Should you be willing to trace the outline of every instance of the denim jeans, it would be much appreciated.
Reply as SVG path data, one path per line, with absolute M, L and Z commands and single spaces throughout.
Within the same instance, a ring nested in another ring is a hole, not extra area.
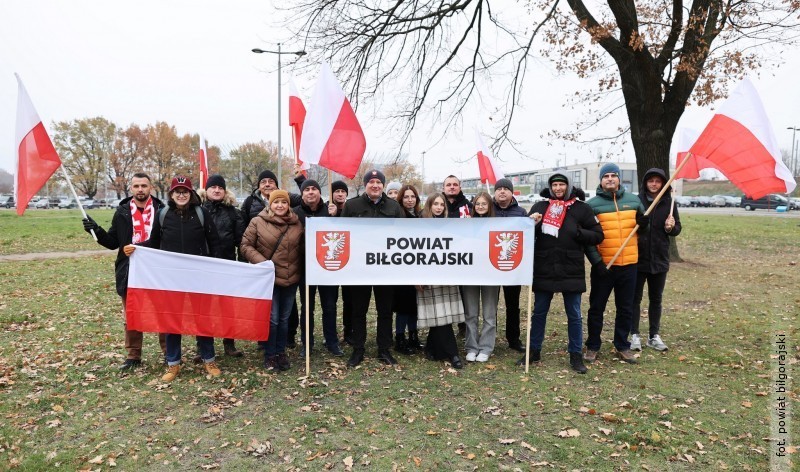
M 319 293 L 320 302 L 322 309 L 322 313 L 323 333 L 326 347 L 331 347 L 338 346 L 337 324 L 336 320 L 337 314 L 338 290 L 338 286 L 318 286 L 312 285 L 308 287 L 310 301 L 309 308 L 310 347 L 314 347 L 314 312 L 317 290 Z M 300 319 L 301 337 L 302 344 L 306 339 L 305 328 L 305 309 L 306 304 L 305 295 L 305 287 L 302 283 L 299 287 L 300 293 L 301 305 L 299 315 Z
M 649 311 L 648 309 L 649 329 L 649 337 L 651 338 L 660 333 L 660 322 L 662 311 L 662 298 L 667 276 L 667 272 L 653 274 L 653 273 L 638 272 L 631 331 L 632 334 L 639 334 L 639 328 L 641 312 L 641 303 L 643 299 L 644 285 L 648 284 Z
M 466 327 L 465 348 L 467 352 L 491 354 L 495 346 L 497 317 L 500 286 L 461 286 L 461 292 L 464 306 Z M 482 310 L 483 324 L 479 336 L 478 325 L 479 315 Z
M 395 319 L 395 332 L 397 335 L 404 334 L 407 328 L 409 332 L 417 331 L 417 315 L 398 312 L 397 311 Z
M 581 292 L 563 292 L 562 295 L 568 322 L 568 342 L 567 351 L 570 353 L 580 353 L 582 344 Z M 534 306 L 531 322 L 530 343 L 531 350 L 541 350 L 544 338 L 547 318 L 551 303 L 554 293 L 545 291 L 535 291 Z
M 612 266 L 608 275 L 597 275 L 593 270 L 591 274 L 590 306 L 587 315 L 587 333 L 586 348 L 595 351 L 600 351 L 604 312 L 612 290 L 615 296 L 616 314 L 614 328 L 613 344 L 618 351 L 630 350 L 630 343 L 627 339 L 631 326 L 637 275 L 637 268 L 635 264 L 624 266 Z
M 270 319 L 270 333 L 267 341 L 258 343 L 264 346 L 265 359 L 285 352 L 288 332 L 288 321 L 294 301 L 298 284 L 293 284 L 286 287 L 274 285 L 273 292 Z
M 169 366 L 180 364 L 182 355 L 181 350 L 181 344 L 182 334 L 166 334 L 166 359 Z M 214 338 L 211 337 L 197 336 L 196 340 L 199 353 L 204 362 L 211 362 L 215 360 Z

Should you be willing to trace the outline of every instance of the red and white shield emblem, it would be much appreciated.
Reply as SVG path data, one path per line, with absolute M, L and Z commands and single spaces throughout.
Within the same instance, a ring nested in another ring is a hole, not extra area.
M 341 269 L 349 262 L 350 248 L 350 231 L 326 232 L 321 231 L 316 233 L 316 258 L 321 267 L 329 271 L 336 271 Z
M 504 271 L 511 271 L 518 267 L 522 259 L 523 251 L 523 231 L 489 231 L 489 257 L 493 266 L 499 270 Z

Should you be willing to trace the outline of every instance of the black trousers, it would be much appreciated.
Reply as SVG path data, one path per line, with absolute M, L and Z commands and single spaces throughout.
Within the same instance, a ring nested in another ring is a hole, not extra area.
M 299 315 L 297 299 L 295 298 L 290 314 L 288 322 L 288 331 L 287 338 L 288 342 L 294 343 L 295 337 L 297 333 L 299 325 Z
M 430 327 L 425 346 L 425 350 L 434 360 L 449 360 L 458 355 L 458 349 L 453 329 L 452 324 L 442 326 Z
M 503 292 L 506 309 L 506 339 L 510 345 L 520 344 L 520 302 L 521 286 L 503 286 Z
M 604 312 L 610 296 L 613 291 L 615 299 L 616 314 L 614 324 L 614 332 L 613 343 L 617 351 L 630 350 L 630 343 L 627 338 L 631 328 L 637 273 L 636 264 L 624 266 L 612 266 L 608 275 L 598 275 L 593 270 L 590 277 L 591 283 L 591 289 L 589 298 L 590 306 L 587 315 L 587 337 L 585 345 L 590 350 L 599 351 L 601 344 L 601 333 L 603 326 Z
M 644 285 L 648 284 L 648 291 L 649 307 L 648 311 L 649 327 L 649 337 L 651 338 L 659 333 L 660 329 L 660 321 L 662 313 L 662 298 L 667 276 L 667 272 L 654 274 L 642 272 L 638 272 L 632 319 L 631 334 L 639 334 L 639 329 L 641 309 L 641 303 L 643 299 Z
M 392 345 L 392 302 L 394 291 L 394 286 L 350 286 L 349 290 L 351 295 L 352 309 L 352 318 L 353 346 L 355 350 L 363 350 L 366 340 L 367 314 L 372 294 L 374 293 L 375 303 L 377 314 L 377 332 L 376 336 L 378 351 L 389 350 Z
M 343 328 L 343 335 L 345 338 L 352 337 L 353 333 L 352 320 L 352 314 L 353 308 L 352 303 L 351 286 L 342 286 L 341 288 L 343 308 L 342 318 Z

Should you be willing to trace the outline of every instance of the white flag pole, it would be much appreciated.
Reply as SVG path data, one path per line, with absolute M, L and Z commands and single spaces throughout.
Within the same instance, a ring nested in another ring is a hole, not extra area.
M 88 217 L 79 199 L 69 176 L 66 171 L 65 167 L 61 164 L 60 168 L 64 176 L 79 208 L 81 212 L 84 219 Z M 98 240 L 94 230 L 90 230 L 91 234 L 96 242 Z

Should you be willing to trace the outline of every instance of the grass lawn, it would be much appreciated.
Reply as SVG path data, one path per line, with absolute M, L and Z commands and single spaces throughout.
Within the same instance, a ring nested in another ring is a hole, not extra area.
M 122 320 L 113 280 L 113 254 L 85 258 L 0 263 L 0 469 L 35 470 L 53 469 L 152 470 L 178 469 L 271 470 L 533 470 L 767 470 L 774 447 L 769 443 L 774 334 L 787 333 L 793 372 L 797 370 L 800 287 L 800 220 L 765 217 L 686 215 L 679 246 L 686 262 L 673 265 L 666 287 L 662 335 L 671 350 L 664 354 L 645 349 L 635 367 L 611 359 L 613 312 L 607 312 L 600 360 L 583 377 L 569 371 L 566 349 L 566 319 L 558 303 L 553 304 L 541 364 L 532 366 L 529 376 L 513 364 L 520 356 L 505 347 L 502 316 L 495 354 L 487 364 L 470 364 L 460 372 L 418 356 L 399 357 L 399 368 L 384 367 L 370 357 L 356 370 L 347 370 L 344 359 L 314 351 L 311 378 L 302 378 L 304 364 L 294 351 L 289 355 L 294 369 L 282 374 L 266 374 L 254 343 L 239 343 L 247 355 L 242 359 L 219 358 L 224 375 L 211 381 L 189 360 L 177 381 L 163 385 L 156 335 L 146 335 L 145 367 L 128 376 L 118 376 L 116 366 L 124 359 Z M 75 211 L 30 211 L 22 219 L 0 211 L 0 254 L 100 248 L 83 231 Z M 107 229 L 111 210 L 89 211 Z M 373 317 L 368 336 L 367 355 L 375 355 Z M 794 380 L 790 400 L 796 413 L 800 382 Z M 184 340 L 185 358 L 193 356 L 193 341 Z M 588 305 L 588 293 L 583 302 L 584 316 Z M 796 438 L 799 422 L 792 419 Z

